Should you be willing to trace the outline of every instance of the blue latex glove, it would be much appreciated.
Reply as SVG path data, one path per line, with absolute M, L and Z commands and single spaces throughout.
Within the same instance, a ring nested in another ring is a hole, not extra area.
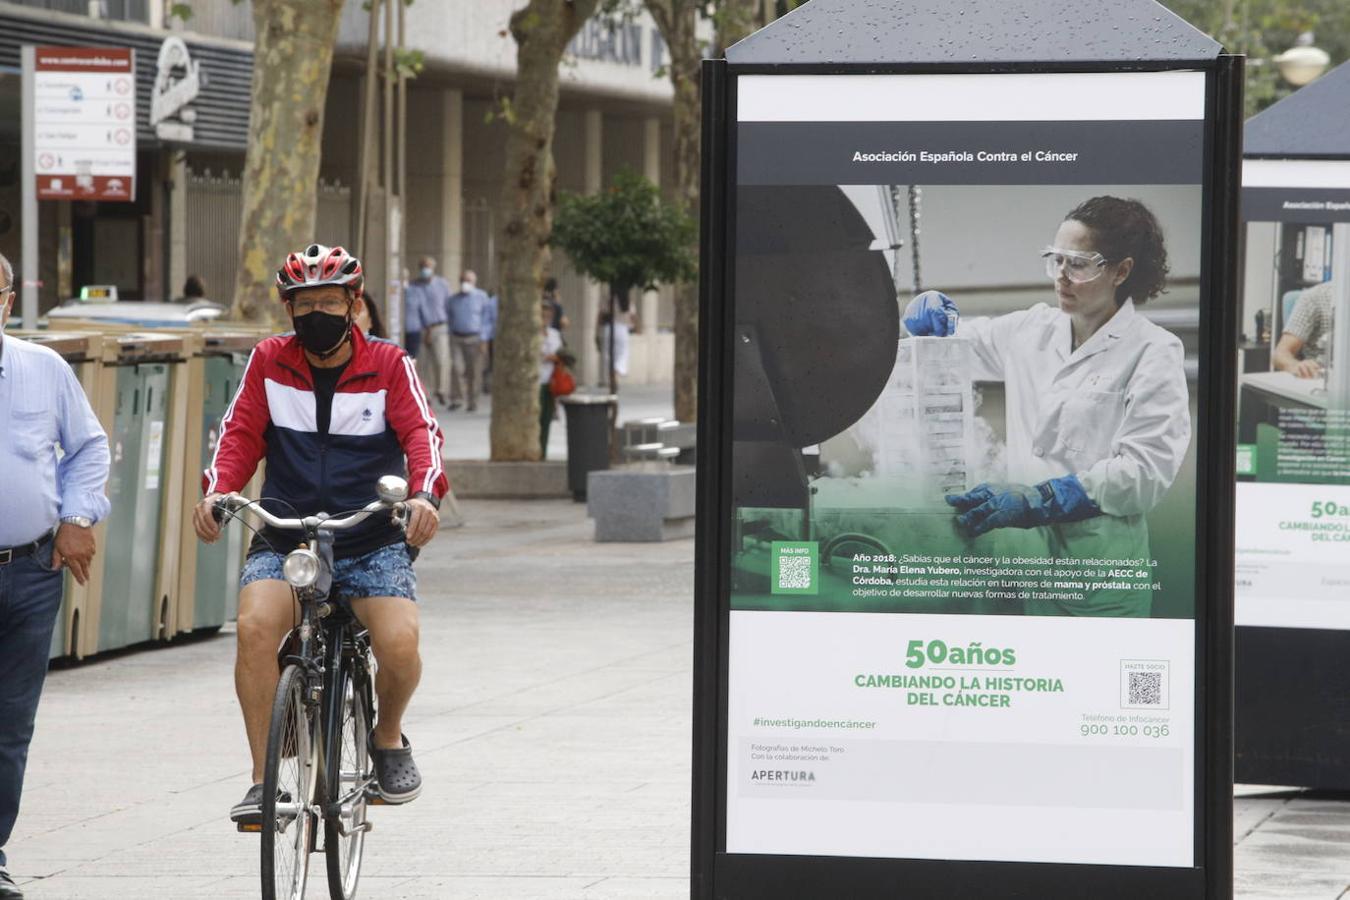
M 999 485 L 985 483 L 964 494 L 946 496 L 946 502 L 958 511 L 956 521 L 959 529 L 968 536 L 978 536 L 997 528 L 1007 527 L 1026 528 L 1065 522 L 1081 521 L 1101 514 L 1100 508 L 1088 497 L 1085 488 L 1074 474 L 1045 481 L 1035 486 L 1013 484 Z
M 955 334 L 960 313 L 954 301 L 939 291 L 931 290 L 915 296 L 908 304 L 904 313 L 903 324 L 911 336 L 949 336 Z

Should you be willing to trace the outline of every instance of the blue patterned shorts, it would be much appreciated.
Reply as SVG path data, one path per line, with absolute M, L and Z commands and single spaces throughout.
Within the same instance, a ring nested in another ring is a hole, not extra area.
M 332 598 L 343 601 L 380 596 L 404 597 L 416 601 L 416 579 L 407 545 L 401 541 L 360 556 L 334 561 Z M 283 580 L 283 554 L 265 551 L 248 556 L 241 574 L 240 588 L 260 580 Z

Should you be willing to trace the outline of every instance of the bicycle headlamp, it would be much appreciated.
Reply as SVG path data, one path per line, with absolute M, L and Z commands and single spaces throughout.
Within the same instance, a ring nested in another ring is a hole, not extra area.
M 321 567 L 320 559 L 316 553 L 306 548 L 299 548 L 288 554 L 283 563 L 283 574 L 286 581 L 295 588 L 307 588 L 313 586 L 318 580 Z

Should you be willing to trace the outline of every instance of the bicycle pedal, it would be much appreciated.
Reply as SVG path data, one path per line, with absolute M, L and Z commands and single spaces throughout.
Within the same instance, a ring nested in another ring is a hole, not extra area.
M 241 833 L 261 833 L 263 829 L 261 823 L 237 823 L 237 831 Z

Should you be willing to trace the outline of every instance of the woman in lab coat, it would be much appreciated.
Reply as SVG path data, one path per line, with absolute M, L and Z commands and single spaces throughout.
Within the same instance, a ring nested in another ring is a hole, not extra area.
M 905 312 L 905 327 L 913 335 L 956 335 L 970 341 L 974 351 L 976 380 L 1003 381 L 1006 388 L 1007 484 L 983 484 L 964 494 L 949 496 L 959 530 L 971 537 L 1004 527 L 1044 529 L 1051 557 L 1147 560 L 1151 557 L 1145 515 L 1156 506 L 1176 478 L 1189 444 L 1191 429 L 1182 343 L 1176 336 L 1142 317 L 1135 308 L 1163 291 L 1169 266 L 1162 231 L 1151 211 L 1137 201 L 1099 195 L 1070 211 L 1044 253 L 1047 275 L 1054 279 L 1056 301 L 997 317 L 959 321 L 955 302 L 933 290 L 912 299 Z M 1079 601 L 1027 601 L 1027 613 L 1148 617 L 1153 593 L 1146 589 L 1098 589 Z

